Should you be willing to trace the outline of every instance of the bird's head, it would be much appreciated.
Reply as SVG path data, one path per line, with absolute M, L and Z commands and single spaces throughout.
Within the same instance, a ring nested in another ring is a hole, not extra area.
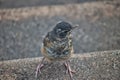
M 78 26 L 73 27 L 70 23 L 64 21 L 60 21 L 62 22 L 57 23 L 53 30 L 55 34 L 55 36 L 56 34 L 58 38 L 66 38 L 64 37 L 69 36 L 74 28 Z

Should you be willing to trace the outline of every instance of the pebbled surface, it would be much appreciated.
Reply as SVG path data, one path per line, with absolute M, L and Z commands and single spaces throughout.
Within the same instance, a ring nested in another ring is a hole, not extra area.
M 120 78 L 119 74 L 120 68 L 120 50 L 115 50 L 113 51 L 108 51 L 96 52 L 80 54 L 76 54 L 70 59 L 71 67 L 77 72 L 73 75 L 74 80 L 119 80 Z M 65 74 L 65 68 L 62 64 L 62 62 L 56 62 L 52 63 L 44 62 L 45 66 L 44 66 L 41 71 L 43 72 L 38 76 L 38 79 L 35 79 L 35 69 L 40 61 L 41 61 L 41 58 L 28 58 L 24 59 L 19 59 L 15 60 L 1 61 L 0 64 L 0 80 L 70 80 L 68 74 Z

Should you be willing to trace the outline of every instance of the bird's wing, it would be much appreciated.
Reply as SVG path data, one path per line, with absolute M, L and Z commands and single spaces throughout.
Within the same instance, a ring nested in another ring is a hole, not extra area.
M 54 52 L 54 48 L 55 50 L 54 45 L 54 44 L 50 39 L 50 31 L 46 36 L 43 41 L 43 46 L 47 52 L 53 54 Z

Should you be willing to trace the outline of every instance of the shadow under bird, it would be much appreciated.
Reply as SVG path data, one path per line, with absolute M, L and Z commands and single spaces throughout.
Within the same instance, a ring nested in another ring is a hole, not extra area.
M 53 29 L 49 32 L 48 32 L 43 41 L 42 47 L 41 48 L 41 52 L 44 57 L 43 58 L 40 64 L 37 66 L 36 73 L 35 77 L 37 78 L 39 72 L 41 72 L 41 68 L 45 65 L 43 63 L 45 59 L 51 62 L 59 61 L 63 61 L 67 71 L 71 79 L 72 79 L 73 75 L 71 74 L 76 72 L 75 71 L 71 69 L 69 61 L 70 58 L 74 52 L 73 53 L 74 49 L 73 51 L 72 38 L 71 33 L 77 26 L 78 28 L 78 25 L 74 26 L 68 22 L 64 21 L 61 21 L 57 23 Z

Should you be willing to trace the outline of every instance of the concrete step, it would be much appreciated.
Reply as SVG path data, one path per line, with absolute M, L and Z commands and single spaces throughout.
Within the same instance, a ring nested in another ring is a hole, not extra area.
M 70 64 L 72 69 L 76 71 L 75 75 L 74 73 L 73 76 L 73 80 L 119 80 L 120 62 L 120 50 L 113 50 L 115 51 L 110 51 L 94 52 L 90 53 L 78 54 L 74 55 L 70 60 Z M 70 80 L 70 79 L 69 75 L 65 73 L 66 71 L 65 67 L 64 67 L 62 62 L 57 62 L 49 63 L 45 61 L 44 64 L 45 64 L 43 68 L 41 70 L 41 74 L 38 75 L 38 79 L 35 78 L 35 71 L 37 66 L 40 62 L 41 61 L 41 57 L 37 57 L 39 58 L 33 58 L 21 59 L 15 60 L 1 61 L 0 64 L 0 80 Z

